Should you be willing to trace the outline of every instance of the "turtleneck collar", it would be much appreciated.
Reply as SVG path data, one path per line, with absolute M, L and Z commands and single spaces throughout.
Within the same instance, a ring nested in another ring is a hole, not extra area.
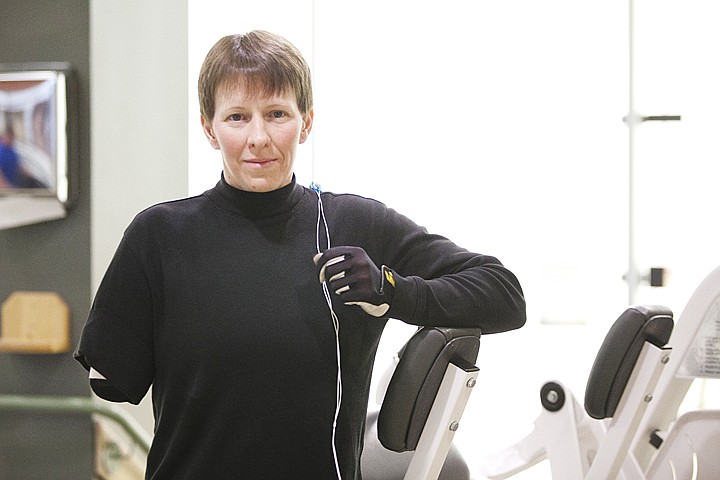
M 204 195 L 216 206 L 230 212 L 249 218 L 265 218 L 289 212 L 297 205 L 304 195 L 305 189 L 296 183 L 295 175 L 293 175 L 291 182 L 286 186 L 270 192 L 251 192 L 238 189 L 228 184 L 223 176 L 214 188 L 205 192 Z

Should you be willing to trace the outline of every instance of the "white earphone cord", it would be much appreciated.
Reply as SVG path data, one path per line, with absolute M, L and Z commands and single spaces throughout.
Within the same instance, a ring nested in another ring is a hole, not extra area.
M 338 480 L 342 480 L 338 460 L 336 445 L 336 433 L 337 423 L 341 406 L 342 394 L 341 361 L 340 352 L 339 329 L 339 321 L 337 316 L 333 309 L 331 296 L 326 281 L 322 285 L 324 295 L 332 318 L 335 333 L 336 347 L 337 376 L 336 381 L 336 405 L 332 427 L 332 449 L 337 478 Z M 328 249 L 331 245 L 328 225 L 325 216 L 320 192 L 315 189 L 318 199 L 318 213 L 316 229 L 316 247 L 317 253 L 322 253 L 320 244 L 321 220 L 323 225 Z

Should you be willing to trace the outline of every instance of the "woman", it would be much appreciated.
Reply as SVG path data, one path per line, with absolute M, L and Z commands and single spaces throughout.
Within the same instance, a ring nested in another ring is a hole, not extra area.
M 346 194 L 320 193 L 296 184 L 293 170 L 297 147 L 307 139 L 313 124 L 313 104 L 309 68 L 299 52 L 287 40 L 264 31 L 224 37 L 209 50 L 198 79 L 202 127 L 211 145 L 221 153 L 224 167 L 218 185 L 199 196 L 155 205 L 140 213 L 127 229 L 97 293 L 75 356 L 91 374 L 92 389 L 106 400 L 139 403 L 152 384 L 155 433 L 145 476 L 152 479 L 211 478 L 276 479 L 359 479 L 364 426 L 374 355 L 388 317 L 417 325 L 478 326 L 487 334 L 518 328 L 525 323 L 525 306 L 521 288 L 514 275 L 493 257 L 471 253 L 426 230 L 377 201 Z

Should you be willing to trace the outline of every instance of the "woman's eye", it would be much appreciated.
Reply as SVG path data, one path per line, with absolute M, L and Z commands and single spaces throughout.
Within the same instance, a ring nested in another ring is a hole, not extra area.
M 285 113 L 285 112 L 278 110 L 276 110 L 271 112 L 271 116 L 276 119 L 281 118 L 282 118 L 287 115 Z
M 243 120 L 243 115 L 241 114 L 236 113 L 234 114 L 229 115 L 228 120 L 235 122 L 238 122 Z

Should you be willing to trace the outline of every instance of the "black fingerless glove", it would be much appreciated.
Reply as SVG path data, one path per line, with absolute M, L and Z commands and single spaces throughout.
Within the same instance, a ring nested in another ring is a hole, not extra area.
M 367 313 L 375 317 L 383 317 L 389 310 L 393 300 L 395 281 L 393 271 L 384 265 L 379 269 L 361 247 L 340 246 L 331 248 L 320 254 L 316 255 L 314 260 L 318 270 L 318 276 L 321 283 L 327 282 L 329 290 L 337 294 L 346 305 L 358 305 Z

